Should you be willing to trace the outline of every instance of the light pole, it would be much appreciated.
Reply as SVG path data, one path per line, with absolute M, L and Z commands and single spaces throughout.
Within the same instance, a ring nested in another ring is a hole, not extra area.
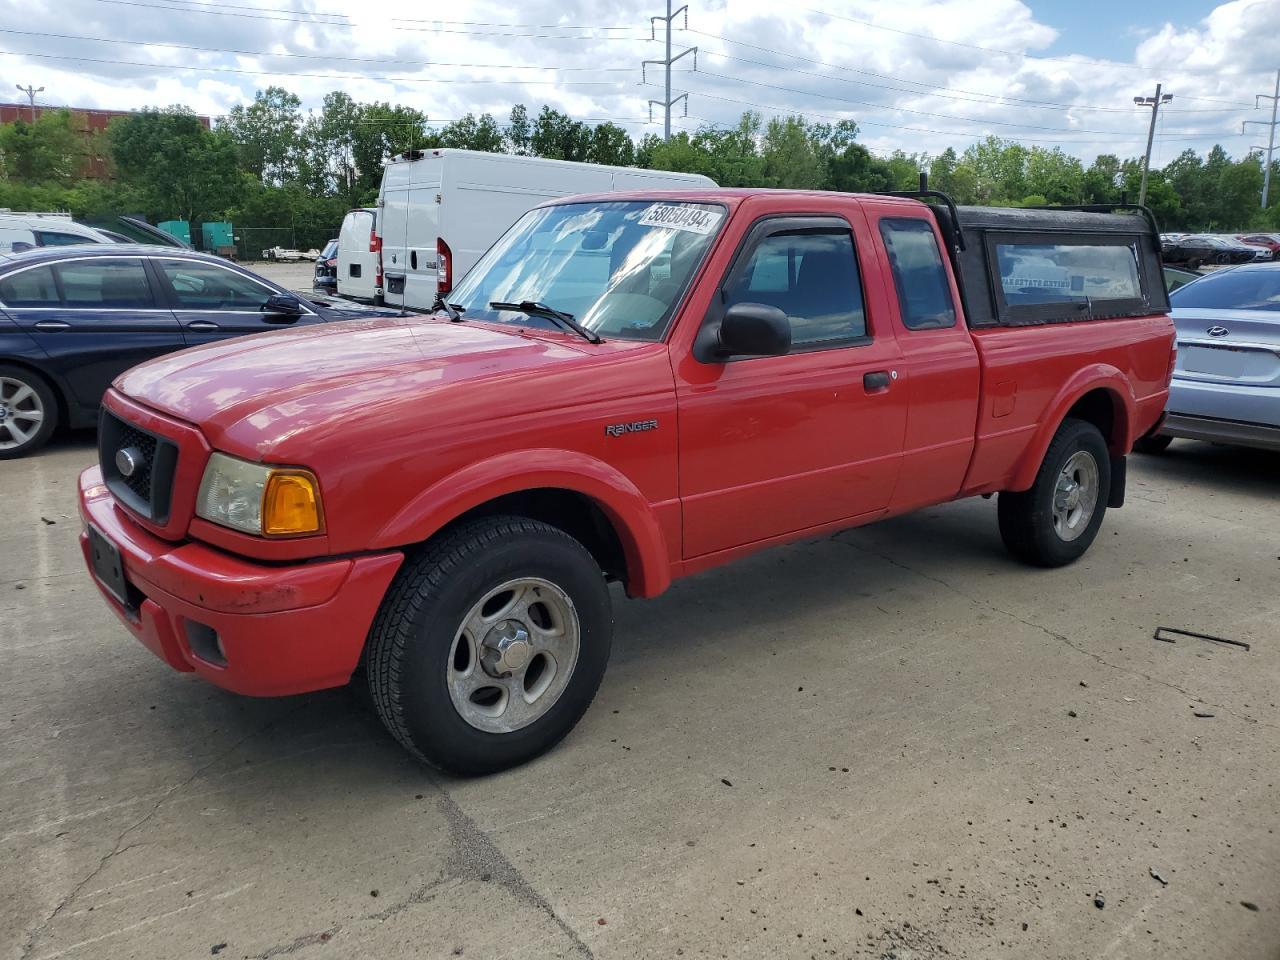
M 1173 96 L 1169 94 L 1162 94 L 1162 85 L 1158 83 L 1153 97 L 1133 97 L 1136 106 L 1152 108 L 1146 150 L 1144 158 L 1139 200 L 1139 205 L 1145 205 L 1150 161 L 1154 135 L 1158 113 L 1160 106 L 1172 102 Z
M 46 89 L 42 86 L 37 88 L 30 85 L 24 86 L 21 84 L 15 84 L 16 88 L 23 92 L 27 97 L 30 104 L 31 120 L 34 124 L 35 118 L 34 112 L 35 108 L 35 98 L 37 93 L 43 92 Z

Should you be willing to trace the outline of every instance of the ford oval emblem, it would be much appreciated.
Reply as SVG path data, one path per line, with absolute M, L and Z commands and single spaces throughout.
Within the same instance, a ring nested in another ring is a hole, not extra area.
M 1211 326 L 1207 331 L 1208 335 L 1215 337 L 1221 337 L 1229 334 L 1229 330 L 1223 326 L 1219 325 Z
M 132 477 L 142 462 L 140 451 L 131 447 L 118 450 L 115 456 L 115 464 L 121 476 L 127 478 Z

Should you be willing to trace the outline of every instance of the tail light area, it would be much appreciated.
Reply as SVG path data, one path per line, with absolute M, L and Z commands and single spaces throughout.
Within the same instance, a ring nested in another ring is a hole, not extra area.
M 437 242 L 437 289 L 440 294 L 445 294 L 450 291 L 452 283 L 453 266 L 452 261 L 452 252 L 448 245 L 443 239 L 438 237 Z
M 379 289 L 383 287 L 383 273 L 382 244 L 381 239 L 375 232 L 371 230 L 369 247 L 369 251 L 376 254 L 375 288 Z

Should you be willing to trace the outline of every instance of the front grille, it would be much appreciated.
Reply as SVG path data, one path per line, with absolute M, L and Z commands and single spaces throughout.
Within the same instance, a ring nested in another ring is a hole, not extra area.
M 103 408 L 99 432 L 99 460 L 105 483 L 110 491 L 127 507 L 146 519 L 162 524 L 168 520 L 174 475 L 177 462 L 178 448 L 173 442 L 141 429 Z M 134 465 L 129 473 L 121 469 L 121 459 Z

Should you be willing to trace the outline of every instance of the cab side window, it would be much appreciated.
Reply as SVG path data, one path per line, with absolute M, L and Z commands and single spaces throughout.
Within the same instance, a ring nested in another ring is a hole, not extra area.
M 0 303 L 8 307 L 19 308 L 58 307 L 61 302 L 51 267 L 46 265 L 17 272 L 0 280 Z
M 947 274 L 932 226 L 927 221 L 916 219 L 886 219 L 880 221 L 880 230 L 887 252 L 904 326 L 910 330 L 934 329 L 954 327 L 957 319 Z
M 799 231 L 772 233 L 759 241 L 726 293 L 725 308 L 744 302 L 767 304 L 781 309 L 791 321 L 793 347 L 838 346 L 867 337 L 865 309 L 851 233 L 847 231 Z

